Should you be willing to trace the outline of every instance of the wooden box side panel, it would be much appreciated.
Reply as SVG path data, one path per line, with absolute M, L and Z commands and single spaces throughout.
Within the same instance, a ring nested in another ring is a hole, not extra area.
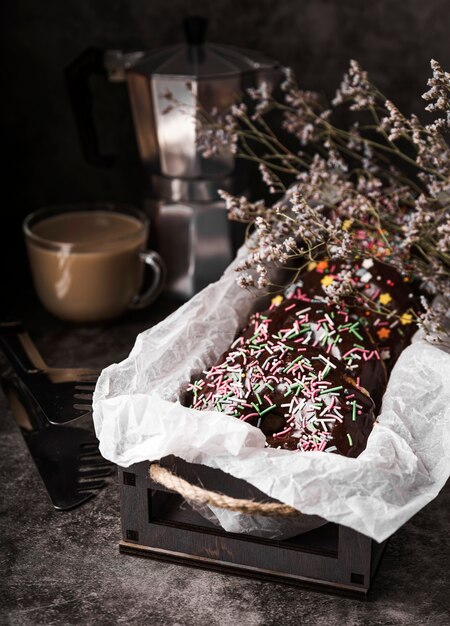
M 275 576 L 309 579 L 344 587 L 365 593 L 370 585 L 373 566 L 373 543 L 371 539 L 345 527 L 339 526 L 339 538 L 336 554 L 330 556 L 330 551 L 309 550 L 307 545 L 303 550 L 289 541 L 269 541 L 243 535 L 235 535 L 216 528 L 207 522 L 185 523 L 164 517 L 164 509 L 174 498 L 170 493 L 150 488 L 155 486 L 148 477 L 148 463 L 142 463 L 125 470 L 119 468 L 119 481 L 121 493 L 122 525 L 123 540 L 130 545 L 141 546 L 143 550 L 153 550 L 161 555 L 179 555 L 179 559 L 197 560 L 205 566 L 210 565 L 244 569 L 269 573 Z M 222 484 L 216 489 L 226 492 Z M 195 466 L 200 475 L 202 466 Z M 201 474 L 198 478 L 202 482 Z

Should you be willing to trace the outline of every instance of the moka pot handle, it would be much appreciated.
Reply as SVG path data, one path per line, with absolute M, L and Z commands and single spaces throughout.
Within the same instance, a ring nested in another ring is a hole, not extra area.
M 83 153 L 87 162 L 107 169 L 113 165 L 115 158 L 110 155 L 103 155 L 100 151 L 98 134 L 93 114 L 94 99 L 90 83 L 90 77 L 94 75 L 109 78 L 104 64 L 104 50 L 94 47 L 89 47 L 65 69 L 65 80 Z

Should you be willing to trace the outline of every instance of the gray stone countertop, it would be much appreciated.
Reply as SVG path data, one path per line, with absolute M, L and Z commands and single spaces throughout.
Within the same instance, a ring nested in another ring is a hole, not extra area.
M 449 526 L 450 483 L 435 500 L 400 529 L 389 541 L 368 602 L 336 597 L 293 587 L 257 581 L 119 554 L 120 524 L 118 490 L 114 479 L 94 498 L 75 510 L 61 513 L 53 509 L 4 396 L 0 391 L 0 479 L 1 483 L 0 516 L 0 623 L 14 626 L 116 624 L 219 626 L 233 624 L 237 626 L 282 625 L 412 625 L 445 626 L 450 623 Z M 175 305 L 160 300 L 150 311 L 131 314 L 120 321 L 102 326 L 78 327 L 66 325 L 49 317 L 35 304 L 26 308 L 25 323 L 49 365 L 102 367 L 124 358 L 130 350 L 137 334 L 174 310 Z

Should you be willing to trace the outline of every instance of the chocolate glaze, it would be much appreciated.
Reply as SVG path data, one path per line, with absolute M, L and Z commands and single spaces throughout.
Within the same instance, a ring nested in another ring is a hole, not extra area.
M 358 383 L 368 391 L 374 401 L 376 410 L 379 410 L 387 382 L 386 369 L 377 347 L 360 318 L 355 318 L 348 308 L 329 304 L 319 296 L 311 299 L 298 288 L 290 291 L 288 297 L 277 305 L 273 304 L 268 310 L 252 315 L 243 334 L 246 340 L 253 336 L 253 343 L 264 342 L 264 337 L 295 339 L 295 343 L 308 344 L 322 349 L 342 362 L 351 376 L 357 379 Z
M 354 318 L 359 320 L 363 323 L 377 345 L 389 373 L 402 351 L 409 343 L 417 327 L 415 322 L 407 315 L 410 309 L 420 310 L 419 301 L 407 278 L 403 276 L 393 267 L 372 259 L 363 259 L 351 265 L 348 261 L 329 261 L 325 259 L 316 264 L 308 271 L 302 274 L 297 284 L 303 292 L 311 297 L 316 296 L 322 297 L 326 295 L 326 284 L 339 279 L 338 274 L 342 272 L 351 272 L 353 281 L 357 290 L 371 298 L 377 303 L 374 311 L 368 311 L 362 304 L 362 299 L 359 303 L 353 298 L 349 299 L 348 303 Z M 385 314 L 386 309 L 390 312 L 391 316 L 387 318 Z
M 216 366 L 207 371 L 189 386 L 184 402 L 187 406 L 203 410 L 219 410 L 259 427 L 265 433 L 268 446 L 292 450 L 321 450 L 338 453 L 352 457 L 358 456 L 365 447 L 374 422 L 373 403 L 366 391 L 359 387 L 339 361 L 329 354 L 324 353 L 321 349 L 287 340 L 268 338 L 263 345 L 254 344 L 241 335 L 221 358 Z

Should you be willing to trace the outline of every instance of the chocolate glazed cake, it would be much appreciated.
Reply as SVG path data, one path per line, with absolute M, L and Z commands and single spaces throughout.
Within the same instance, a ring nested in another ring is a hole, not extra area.
M 314 263 L 298 282 L 287 289 L 285 295 L 275 297 L 269 309 L 253 314 L 230 348 L 216 364 L 188 385 L 184 399 L 185 405 L 198 410 L 217 410 L 247 422 L 261 429 L 266 436 L 267 446 L 302 452 L 319 451 L 356 457 L 365 449 L 387 382 L 387 375 L 401 351 L 409 341 L 413 331 L 412 315 L 407 312 L 412 304 L 412 297 L 402 277 L 393 269 L 369 259 L 351 267 L 325 260 Z M 365 292 L 392 314 L 387 316 L 367 311 L 360 306 L 332 305 L 325 299 L 327 286 L 335 281 L 342 270 L 351 271 L 356 288 Z

